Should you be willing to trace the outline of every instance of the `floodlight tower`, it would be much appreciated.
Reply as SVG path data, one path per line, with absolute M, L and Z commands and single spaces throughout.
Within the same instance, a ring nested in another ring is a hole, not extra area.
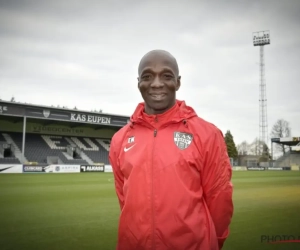
M 268 129 L 267 108 L 266 83 L 265 78 L 265 72 L 264 51 L 264 46 L 270 44 L 270 32 L 268 31 L 261 31 L 257 32 L 253 32 L 253 45 L 255 46 L 259 46 L 260 48 L 260 60 L 259 67 L 260 65 L 259 74 L 259 143 L 264 143 L 268 146 Z

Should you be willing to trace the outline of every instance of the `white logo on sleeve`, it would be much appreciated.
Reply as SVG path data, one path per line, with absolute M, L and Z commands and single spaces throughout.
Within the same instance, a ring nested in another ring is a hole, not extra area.
M 134 142 L 134 138 L 136 137 L 132 136 L 128 138 L 128 143 L 133 143 Z
M 129 147 L 128 148 L 124 147 L 124 152 L 127 152 L 128 151 L 135 146 L 135 144 Z

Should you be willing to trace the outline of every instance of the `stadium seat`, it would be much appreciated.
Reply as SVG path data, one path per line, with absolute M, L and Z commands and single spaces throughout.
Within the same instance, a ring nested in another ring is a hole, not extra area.
M 108 139 L 80 137 L 57 136 L 55 135 L 45 135 L 33 134 L 27 133 L 25 139 L 25 155 L 26 159 L 30 162 L 47 163 L 47 157 L 58 157 L 63 164 L 85 164 L 103 162 L 101 163 L 109 164 L 108 155 L 110 144 L 110 140 Z M 89 163 L 79 155 L 73 158 L 66 153 L 69 145 L 73 146 L 80 148 L 81 152 L 85 154 L 89 158 Z M 22 149 L 22 133 L 11 133 L 10 131 L 9 135 L 20 150 Z M 14 161 L 18 161 L 17 163 L 21 163 L 16 158 L 9 159 L 5 158 L 2 163 L 11 163 Z M 5 141 L 5 139 L 0 132 L 0 141 Z

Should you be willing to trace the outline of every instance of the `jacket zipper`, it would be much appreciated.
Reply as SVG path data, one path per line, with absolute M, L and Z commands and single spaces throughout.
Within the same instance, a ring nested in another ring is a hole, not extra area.
M 151 171 L 152 175 L 152 201 L 151 199 L 152 203 L 152 249 L 154 250 L 155 248 L 155 222 L 154 205 L 154 183 L 153 185 L 154 180 L 153 176 L 154 171 L 153 166 L 154 166 L 153 162 L 154 156 L 154 152 L 155 144 L 154 146 L 155 140 L 156 135 L 157 137 L 157 129 L 154 129 L 154 138 L 152 154 L 152 173 Z

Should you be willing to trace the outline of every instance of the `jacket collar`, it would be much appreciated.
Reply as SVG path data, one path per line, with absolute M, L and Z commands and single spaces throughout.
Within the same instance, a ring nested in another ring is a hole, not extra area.
M 134 124 L 142 123 L 146 123 L 155 127 L 159 127 L 168 123 L 175 122 L 179 122 L 185 120 L 186 120 L 197 115 L 193 108 L 190 107 L 185 104 L 185 101 L 176 100 L 176 102 L 174 106 L 165 112 L 161 114 L 151 115 L 149 115 L 144 112 L 145 108 L 145 104 L 140 102 L 137 106 L 135 111 L 131 117 L 131 123 Z

